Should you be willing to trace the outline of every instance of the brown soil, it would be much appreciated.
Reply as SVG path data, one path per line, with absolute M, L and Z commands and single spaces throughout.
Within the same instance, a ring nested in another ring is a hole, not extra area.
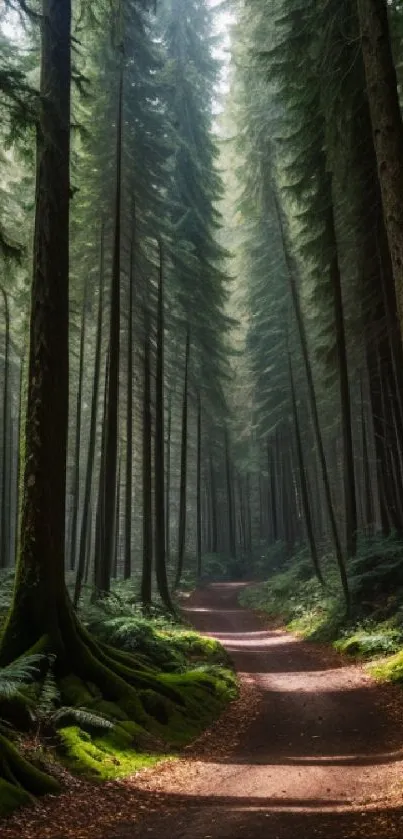
M 168 763 L 130 779 L 96 788 L 90 785 L 81 786 L 4 824 L 3 839 L 30 836 L 39 839 L 66 839 L 71 836 L 98 839 L 139 839 L 148 836 L 158 839 L 302 839 L 392 839 L 403 836 L 403 691 L 375 683 L 358 665 L 349 665 L 329 649 L 313 647 L 278 629 L 265 629 L 261 621 L 252 613 L 237 606 L 238 585 L 213 585 L 194 594 L 186 609 L 189 618 L 198 629 L 219 638 L 229 650 L 242 680 L 241 697 L 215 726 L 178 763 Z

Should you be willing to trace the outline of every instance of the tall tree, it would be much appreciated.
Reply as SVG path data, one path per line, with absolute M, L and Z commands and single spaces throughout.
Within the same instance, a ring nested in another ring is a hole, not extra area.
M 155 555 L 156 577 L 159 594 L 164 604 L 171 610 L 173 609 L 168 583 L 166 562 L 165 499 L 165 459 L 164 422 L 164 270 L 162 241 L 159 241 L 159 268 L 157 314 L 156 354 L 155 413 L 154 477 L 155 507 Z
M 185 552 L 187 510 L 186 506 L 187 502 L 187 481 L 188 477 L 187 473 L 188 453 L 188 400 L 189 396 L 188 389 L 190 346 L 190 333 L 188 328 L 186 335 L 184 380 L 183 388 L 182 407 L 181 444 L 180 467 L 180 486 L 179 509 L 178 550 L 178 557 L 175 584 L 178 588 L 182 577 Z
M 388 0 L 358 0 L 357 4 L 360 26 L 361 44 L 364 60 L 367 89 L 382 198 L 386 230 L 388 238 L 401 322 L 403 323 L 403 132 L 403 126 L 388 18 Z
M 69 612 L 64 580 L 64 557 L 68 396 L 68 330 L 70 159 L 70 91 L 71 61 L 70 50 L 71 4 L 43 0 L 42 13 L 41 66 L 41 105 L 37 154 L 36 210 L 31 311 L 29 367 L 20 553 L 17 571 L 13 604 L 2 640 L 2 659 L 9 660 L 45 640 L 58 647 L 62 643 L 63 627 Z

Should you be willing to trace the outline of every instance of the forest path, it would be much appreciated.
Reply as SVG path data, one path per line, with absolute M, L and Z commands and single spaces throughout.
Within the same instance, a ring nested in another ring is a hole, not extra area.
M 34 808 L 20 811 L 11 820 L 0 824 L 0 839 L 212 839 L 395 839 L 403 837 L 403 689 L 377 684 L 357 665 L 351 665 L 330 649 L 310 645 L 281 630 L 267 629 L 255 614 L 238 606 L 239 584 L 214 584 L 193 594 L 185 610 L 190 622 L 199 630 L 219 638 L 231 654 L 241 678 L 241 696 L 209 731 L 177 761 L 164 763 L 126 779 L 96 786 L 74 778 L 65 793 L 38 801 Z
M 238 671 L 261 694 L 258 712 L 231 752 L 223 757 L 215 753 L 213 735 L 210 754 L 175 770 L 162 768 L 156 787 L 168 811 L 163 817 L 154 815 L 143 822 L 138 832 L 128 826 L 109 834 L 117 839 L 149 835 L 158 839 L 259 839 L 345 839 L 358 836 L 368 839 L 390 839 L 403 833 L 403 691 L 375 683 L 358 665 L 351 665 L 331 650 L 310 645 L 283 631 L 264 629 L 256 614 L 238 607 L 239 585 L 218 583 L 194 594 L 186 611 L 188 618 L 197 629 L 217 637 L 229 651 Z

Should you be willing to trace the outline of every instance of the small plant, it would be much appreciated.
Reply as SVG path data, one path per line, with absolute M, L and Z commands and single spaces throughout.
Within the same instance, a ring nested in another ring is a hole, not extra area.
M 44 656 L 38 655 L 32 655 L 17 659 L 5 667 L 0 668 L 0 700 L 8 700 L 18 695 L 21 695 L 21 688 L 31 683 L 37 679 L 40 671 L 40 667 L 44 660 Z

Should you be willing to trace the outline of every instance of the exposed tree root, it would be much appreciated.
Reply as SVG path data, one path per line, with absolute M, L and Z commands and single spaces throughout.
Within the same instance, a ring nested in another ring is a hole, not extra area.
M 140 657 L 114 648 L 92 636 L 80 622 L 69 601 L 66 592 L 52 612 L 53 624 L 45 611 L 31 607 L 28 614 L 31 620 L 18 620 L 18 613 L 12 611 L 2 639 L 0 650 L 0 663 L 5 663 L 22 654 L 43 653 L 45 670 L 51 655 L 54 675 L 60 692 L 62 704 L 103 714 L 116 724 L 116 731 L 125 743 L 125 748 L 137 752 L 142 742 L 146 751 L 163 750 L 165 744 L 177 744 L 189 742 L 218 711 L 223 704 L 222 683 L 216 690 L 216 679 L 206 674 L 160 673 L 158 669 L 143 663 Z M 29 764 L 9 742 L 5 740 L 7 744 L 0 761 L 0 779 L 6 786 L 7 798 L 12 802 L 8 792 L 17 790 L 17 807 L 28 796 L 56 790 L 57 784 Z M 67 743 L 69 735 L 64 734 Z
M 29 800 L 30 796 L 36 796 L 48 793 L 55 793 L 59 791 L 59 785 L 54 779 L 35 767 L 24 758 L 10 740 L 0 734 L 0 815 L 4 815 L 19 805 Z

